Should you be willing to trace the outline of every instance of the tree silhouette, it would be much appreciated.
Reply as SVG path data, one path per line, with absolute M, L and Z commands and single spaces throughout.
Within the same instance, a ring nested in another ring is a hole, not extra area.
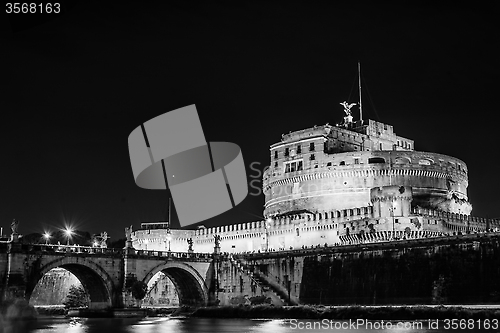
M 147 284 L 142 281 L 137 281 L 132 285 L 131 289 L 132 295 L 135 299 L 140 300 L 142 300 L 145 296 L 147 292 Z
M 69 291 L 68 296 L 67 294 L 66 299 L 63 303 L 67 308 L 82 307 L 88 307 L 90 300 L 88 295 L 84 288 L 81 286 L 71 285 Z

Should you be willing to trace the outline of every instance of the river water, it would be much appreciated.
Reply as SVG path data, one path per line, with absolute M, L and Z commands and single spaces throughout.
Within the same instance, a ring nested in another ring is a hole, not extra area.
M 403 332 L 407 333 L 418 332 L 438 333 L 455 331 L 456 332 L 476 332 L 480 331 L 499 332 L 498 322 L 474 321 L 450 322 L 431 320 L 398 322 L 353 320 L 349 321 L 277 319 L 231 319 L 154 317 L 154 318 L 131 319 L 73 318 L 41 318 L 33 323 L 18 323 L 14 325 L 4 325 L 0 328 L 0 332 L 11 333 L 105 333 L 166 333 L 170 332 L 181 333 L 277 333 L 304 332 L 326 332 L 330 331 L 341 332 Z M 485 330 L 486 325 L 489 329 Z

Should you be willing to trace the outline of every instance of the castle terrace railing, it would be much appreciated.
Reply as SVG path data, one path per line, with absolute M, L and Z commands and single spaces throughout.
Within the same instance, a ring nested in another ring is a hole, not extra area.
M 135 254 L 139 256 L 156 257 L 166 258 L 187 259 L 211 259 L 214 255 L 211 253 L 199 253 L 191 252 L 193 253 L 185 252 L 159 251 L 151 250 L 138 250 L 132 249 L 132 254 Z
M 500 220 L 473 216 L 464 214 L 460 214 L 431 209 L 419 207 L 412 207 L 411 213 L 433 218 L 438 219 L 444 219 L 448 224 L 458 226 L 469 228 L 473 231 L 479 231 L 487 229 L 500 229 Z
M 274 258 L 307 256 L 318 255 L 318 256 L 339 253 L 344 253 L 365 251 L 389 249 L 433 246 L 449 244 L 475 244 L 480 241 L 487 241 L 489 240 L 500 241 L 500 232 L 485 232 L 465 235 L 444 236 L 413 239 L 404 239 L 381 242 L 369 243 L 346 244 L 330 246 L 319 246 L 312 248 L 299 249 L 280 251 L 241 253 L 233 254 L 234 258 L 249 260 Z

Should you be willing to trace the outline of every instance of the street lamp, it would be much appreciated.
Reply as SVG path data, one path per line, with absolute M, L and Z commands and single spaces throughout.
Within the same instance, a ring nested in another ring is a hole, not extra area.
M 269 230 L 273 222 L 273 219 L 270 217 L 266 219 L 265 226 L 266 244 L 266 251 L 269 251 Z
M 167 233 L 166 238 L 168 242 L 168 250 L 170 253 L 171 249 L 170 246 L 172 238 L 172 236 L 170 230 L 171 229 L 167 230 Z
M 69 245 L 69 241 L 73 233 L 73 230 L 71 228 L 67 227 L 66 228 L 64 231 L 65 234 L 67 238 L 67 245 Z
M 396 202 L 394 201 L 392 201 L 392 205 L 390 209 L 392 218 L 393 229 L 392 238 L 394 241 L 395 237 L 395 219 L 394 212 L 396 208 Z
M 48 232 L 44 232 L 43 237 L 45 240 L 45 244 L 47 245 L 48 243 L 49 238 L 50 240 L 51 234 Z

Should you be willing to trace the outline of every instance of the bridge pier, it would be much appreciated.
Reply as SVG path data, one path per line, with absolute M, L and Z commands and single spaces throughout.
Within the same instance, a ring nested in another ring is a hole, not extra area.
M 2 301 L 17 298 L 25 298 L 26 284 L 24 277 L 27 269 L 25 261 L 24 255 L 20 255 L 21 249 L 21 244 L 17 242 L 17 237 L 15 242 L 11 242 L 7 243 L 7 251 L 3 260 L 5 265 L 7 268 L 4 273 L 5 275 L 3 278 L 4 282 L 2 296 Z

